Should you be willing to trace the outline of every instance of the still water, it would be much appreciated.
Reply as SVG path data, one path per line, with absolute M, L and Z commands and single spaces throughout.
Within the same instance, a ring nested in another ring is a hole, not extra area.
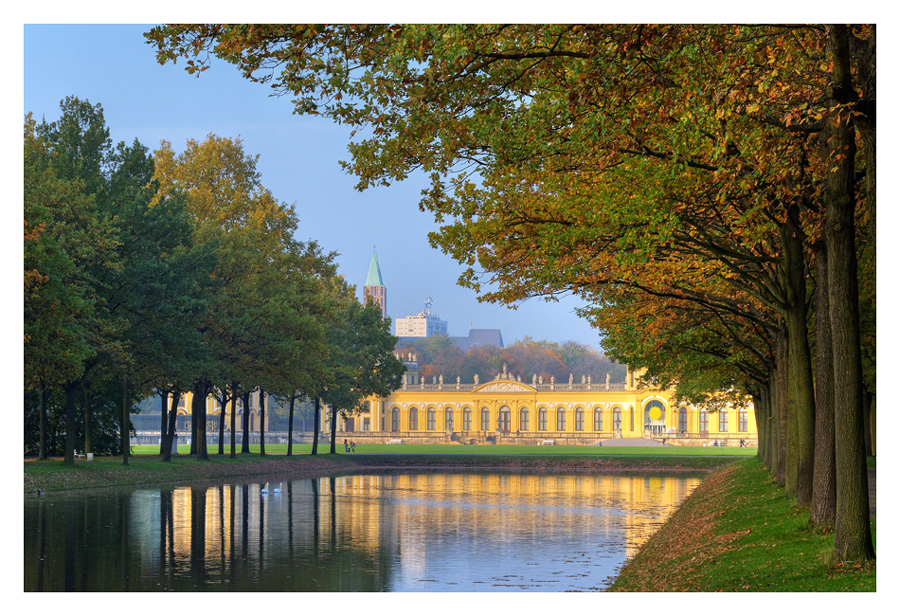
M 168 488 L 107 490 L 90 493 L 26 497 L 24 516 L 24 589 L 28 591 L 444 591 L 594 591 L 604 589 L 622 566 L 700 482 L 701 475 L 551 475 L 424 473 L 329 477 Z

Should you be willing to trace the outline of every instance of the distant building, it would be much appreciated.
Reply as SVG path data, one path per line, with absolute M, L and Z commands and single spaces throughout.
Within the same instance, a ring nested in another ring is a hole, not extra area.
M 373 253 L 369 268 L 367 279 L 363 289 L 365 303 L 372 301 L 380 307 L 383 319 L 387 317 L 386 287 L 383 281 L 377 256 L 373 245 Z
M 481 346 L 493 346 L 499 348 L 503 348 L 504 346 L 500 329 L 470 329 L 468 336 L 458 337 L 451 337 L 452 342 L 462 351 L 467 352 L 473 348 Z
M 425 309 L 421 312 L 415 315 L 395 319 L 395 335 L 400 338 L 420 338 L 441 335 L 447 335 L 447 322 L 432 314 L 430 309 L 432 304 L 431 298 L 427 298 L 425 304 Z

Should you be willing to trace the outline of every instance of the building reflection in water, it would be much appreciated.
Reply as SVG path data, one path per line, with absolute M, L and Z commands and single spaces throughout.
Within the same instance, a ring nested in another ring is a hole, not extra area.
M 138 590 L 388 591 L 393 590 L 594 590 L 632 555 L 700 482 L 700 475 L 632 476 L 473 474 L 426 473 L 411 475 L 366 475 L 196 487 L 110 491 L 97 495 L 64 495 L 25 499 L 25 590 L 78 590 L 101 591 Z

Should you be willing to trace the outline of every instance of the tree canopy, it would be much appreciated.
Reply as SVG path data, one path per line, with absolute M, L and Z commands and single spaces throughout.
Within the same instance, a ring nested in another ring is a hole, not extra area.
M 358 177 L 358 189 L 394 182 L 420 170 L 431 180 L 419 204 L 442 225 L 430 240 L 467 267 L 460 281 L 489 301 L 514 303 L 528 297 L 576 293 L 591 302 L 586 312 L 605 333 L 608 350 L 621 361 L 649 366 L 648 376 L 734 388 L 757 401 L 758 422 L 769 439 L 761 443 L 761 455 L 801 505 L 813 499 L 815 412 L 810 323 L 829 321 L 834 353 L 829 360 L 839 401 L 824 410 L 835 427 L 839 501 L 836 528 L 836 558 L 862 561 L 873 556 L 864 499 L 863 398 L 875 395 L 861 341 L 874 339 L 874 325 L 860 309 L 860 287 L 874 305 L 875 137 L 875 27 L 870 25 L 603 25 L 557 24 L 231 25 L 162 25 L 146 34 L 161 63 L 186 59 L 189 73 L 202 73 L 214 55 L 236 66 L 245 77 L 293 98 L 296 112 L 321 115 L 356 128 L 345 168 Z M 828 285 L 828 307 L 814 299 L 814 284 Z M 814 264 L 827 259 L 827 277 Z
M 73 464 L 75 449 L 128 455 L 131 407 L 154 391 L 163 399 L 161 450 L 167 460 L 176 402 L 186 391 L 194 393 L 192 453 L 205 459 L 206 396 L 214 393 L 231 402 L 256 390 L 281 396 L 321 396 L 341 410 L 353 411 L 360 396 L 387 392 L 398 385 L 402 366 L 390 353 L 396 342 L 379 316 L 358 302 L 352 289 L 337 276 L 336 254 L 324 251 L 315 241 L 299 242 L 297 218 L 292 206 L 279 202 L 263 184 L 256 168 L 257 157 L 245 154 L 241 140 L 210 135 L 203 141 L 189 140 L 180 154 L 166 141 L 154 153 L 138 142 L 111 145 L 101 106 L 72 97 L 63 100 L 58 121 L 37 123 L 27 115 L 24 132 L 25 179 L 24 230 L 26 450 L 43 456 L 63 454 Z M 84 422 L 74 421 L 77 408 L 84 412 Z

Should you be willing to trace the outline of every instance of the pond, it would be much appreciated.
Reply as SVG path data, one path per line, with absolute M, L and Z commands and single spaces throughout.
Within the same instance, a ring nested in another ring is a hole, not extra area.
M 458 473 L 424 473 L 364 475 L 227 483 L 199 486 L 116 489 L 25 498 L 24 521 L 24 591 L 439 591 L 602 591 L 625 563 L 701 481 L 702 474 L 629 475 Z

